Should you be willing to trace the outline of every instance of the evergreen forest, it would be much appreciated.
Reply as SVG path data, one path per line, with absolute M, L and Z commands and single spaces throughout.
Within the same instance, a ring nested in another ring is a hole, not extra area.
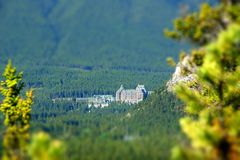
M 240 1 L 234 0 L 111 0 L 20 0 L 0 0 L 0 119 L 0 159 L 7 160 L 107 160 L 165 160 L 169 159 L 178 160 L 240 160 L 240 62 Z M 142 101 L 136 104 L 113 102 L 107 107 L 89 107 L 86 102 L 75 100 L 79 98 L 87 98 L 96 95 L 111 95 L 115 97 L 117 91 L 121 85 L 128 89 L 134 89 L 139 84 L 144 85 L 151 93 Z M 177 71 L 176 67 L 181 69 L 181 75 L 172 90 L 168 90 L 169 80 L 173 81 Z M 71 100 L 52 100 L 57 99 L 71 98 Z M 187 61 L 187 65 L 180 64 Z

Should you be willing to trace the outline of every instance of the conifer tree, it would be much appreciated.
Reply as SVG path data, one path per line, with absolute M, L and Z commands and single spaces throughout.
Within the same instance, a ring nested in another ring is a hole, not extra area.
M 21 91 L 23 90 L 24 84 L 22 81 L 23 76 L 23 72 L 17 72 L 15 68 L 12 67 L 11 60 L 7 65 L 3 74 L 4 80 L 0 84 L 0 91 L 2 95 L 3 99 L 0 105 L 0 111 L 4 116 L 4 124 L 6 129 L 3 140 L 3 150 L 4 148 L 2 159 L 5 160 L 21 160 L 30 159 L 37 160 L 41 159 L 52 160 L 57 160 L 64 159 L 65 150 L 64 145 L 61 141 L 52 139 L 48 134 L 44 133 L 39 133 L 33 134 L 31 139 L 29 130 L 30 126 L 30 116 L 31 107 L 33 100 L 32 90 L 27 91 L 25 100 L 21 95 Z
M 183 83 L 178 85 L 175 89 L 177 96 L 186 103 L 185 110 L 188 116 L 179 120 L 183 131 L 190 140 L 190 144 L 174 147 L 172 157 L 173 159 L 226 160 L 237 160 L 240 156 L 240 73 L 240 2 L 231 0 L 222 0 L 219 5 L 212 7 L 207 4 L 203 4 L 199 12 L 188 15 L 175 21 L 175 27 L 174 31 L 166 31 L 167 35 L 173 38 L 178 39 L 186 38 L 191 41 L 197 43 L 200 48 L 194 49 L 191 53 L 191 62 L 193 66 L 197 66 L 196 75 L 196 81 L 189 84 Z M 194 88 L 191 86 L 198 86 Z
M 22 81 L 23 73 L 21 72 L 17 73 L 16 68 L 13 68 L 10 60 L 3 74 L 4 79 L 1 83 L 0 87 L 0 91 L 4 99 L 0 105 L 0 110 L 4 116 L 4 124 L 6 127 L 6 131 L 4 135 L 3 145 L 4 149 L 3 158 L 5 160 L 19 160 L 24 159 L 26 153 L 26 149 L 29 138 L 29 128 L 30 114 L 32 102 L 32 90 L 26 91 L 26 99 L 22 98 L 20 95 L 24 85 Z

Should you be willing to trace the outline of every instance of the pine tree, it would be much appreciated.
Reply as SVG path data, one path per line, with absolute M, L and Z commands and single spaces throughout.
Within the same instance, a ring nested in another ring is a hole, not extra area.
M 7 160 L 11 159 L 17 160 L 24 159 L 26 151 L 27 144 L 29 139 L 29 128 L 30 114 L 32 102 L 32 90 L 26 92 L 26 99 L 23 99 L 20 95 L 24 85 L 22 81 L 23 73 L 21 72 L 17 73 L 16 68 L 13 68 L 10 61 L 9 62 L 3 74 L 5 80 L 1 81 L 0 90 L 1 93 L 4 98 L 0 106 L 0 110 L 3 114 L 5 119 L 4 120 L 4 124 L 6 127 L 6 131 L 4 135 L 3 147 L 4 147 L 3 159 Z
M 196 159 L 203 160 L 207 159 L 212 160 L 226 160 L 230 159 L 237 160 L 240 156 L 240 68 L 240 1 L 223 0 L 218 6 L 211 7 L 207 4 L 203 4 L 199 12 L 188 15 L 175 21 L 175 27 L 174 31 L 166 31 L 168 36 L 179 39 L 186 38 L 200 46 L 200 49 L 194 49 L 191 53 L 191 61 L 193 66 L 197 66 L 196 77 L 196 81 L 189 84 L 179 84 L 175 89 L 177 96 L 186 103 L 185 110 L 188 116 L 179 120 L 183 131 L 190 140 L 190 144 L 174 147 L 172 159 Z

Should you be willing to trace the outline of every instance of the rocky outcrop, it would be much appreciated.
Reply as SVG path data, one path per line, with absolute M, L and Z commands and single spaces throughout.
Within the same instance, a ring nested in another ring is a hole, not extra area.
M 176 67 L 175 71 L 172 76 L 172 78 L 168 81 L 166 85 L 169 92 L 171 92 L 173 91 L 175 86 L 180 83 L 186 83 L 191 82 L 196 80 L 196 69 L 195 65 L 192 65 L 191 60 L 191 56 L 187 55 L 189 56 L 185 56 L 182 61 L 179 62 Z

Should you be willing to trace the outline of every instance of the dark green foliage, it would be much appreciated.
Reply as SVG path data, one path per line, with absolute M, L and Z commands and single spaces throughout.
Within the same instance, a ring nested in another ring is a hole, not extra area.
M 92 66 L 123 68 L 146 69 L 165 70 L 166 68 L 165 58 L 170 55 L 175 55 L 173 54 L 185 45 L 178 45 L 173 42 L 166 40 L 163 35 L 162 30 L 171 25 L 171 20 L 180 14 L 178 10 L 182 4 L 189 5 L 190 10 L 198 7 L 198 3 L 210 0 L 197 0 L 193 2 L 190 0 L 168 1 L 150 0 L 152 1 L 136 0 L 121 0 L 116 1 L 102 0 L 74 0 L 70 2 L 66 0 L 31 0 L 23 0 L 20 2 L 17 0 L 1 1 L 0 15 L 1 19 L 0 34 L 0 45 L 1 61 L 11 58 L 15 64 L 34 65 L 45 64 L 43 65 Z
M 44 109 L 36 106 L 32 114 L 32 121 L 33 131 L 39 130 L 40 128 L 65 141 L 67 145 L 67 156 L 70 159 L 94 159 L 98 158 L 99 159 L 150 159 L 169 158 L 171 147 L 178 142 L 179 138 L 181 137 L 178 123 L 178 119 L 183 116 L 180 102 L 172 95 L 161 89 L 137 106 L 132 106 L 121 104 L 112 104 L 111 107 L 102 109 L 88 108 L 84 103 L 82 104 L 66 102 L 58 103 L 52 103 L 48 102 L 49 107 Z
M 170 148 L 178 143 L 179 133 L 178 119 L 183 115 L 179 102 L 174 96 L 168 94 L 162 90 L 153 95 L 149 99 L 137 106 L 133 106 L 113 104 L 111 108 L 99 109 L 88 109 L 85 104 L 67 103 L 52 103 L 51 98 L 62 97 L 84 97 L 96 94 L 114 94 L 121 84 L 133 89 L 138 83 L 145 85 L 148 90 L 152 90 L 163 84 L 170 76 L 172 70 L 166 67 L 165 59 L 169 54 L 173 56 L 181 48 L 187 48 L 184 44 L 178 45 L 164 39 L 162 32 L 163 28 L 170 26 L 170 20 L 179 14 L 178 9 L 182 3 L 188 3 L 190 10 L 194 10 L 201 1 L 181 0 L 170 0 L 166 1 L 158 0 L 145 1 L 141 0 L 121 0 L 116 1 L 98 0 L 74 0 L 70 2 L 66 0 L 24 0 L 20 1 L 14 0 L 8 1 L 0 1 L 0 14 L 1 18 L 0 33 L 0 43 L 1 65 L 3 65 L 10 56 L 21 70 L 25 70 L 24 80 L 28 88 L 34 87 L 36 96 L 32 112 L 32 132 L 43 130 L 64 140 L 67 146 L 67 158 L 74 159 L 168 159 L 170 154 Z
M 121 70 L 101 69 L 85 70 L 81 68 L 74 68 L 62 67 L 61 71 L 58 67 L 46 67 L 44 68 L 34 68 L 30 70 L 25 75 L 25 82 L 28 87 L 32 87 L 37 89 L 37 93 L 43 93 L 47 98 L 66 97 L 85 97 L 94 95 L 99 94 L 110 94 L 115 95 L 116 90 L 120 87 L 121 83 L 128 88 L 135 88 L 137 84 L 144 84 L 148 90 L 152 90 L 166 81 L 171 74 L 168 72 L 141 71 Z M 37 96 L 40 100 L 42 97 Z
M 0 33 L 0 48 L 1 62 L 0 66 L 3 66 L 7 59 L 11 58 L 19 69 L 25 71 L 24 80 L 27 86 L 36 88 L 37 98 L 42 99 L 57 97 L 61 97 L 78 96 L 83 97 L 95 94 L 114 94 L 117 88 L 122 84 L 127 87 L 134 87 L 139 83 L 145 85 L 148 90 L 152 90 L 163 84 L 169 77 L 172 70 L 166 64 L 165 60 L 167 56 L 175 54 L 179 49 L 186 48 L 185 44 L 177 45 L 172 42 L 165 39 L 162 32 L 163 28 L 170 26 L 171 20 L 179 14 L 178 9 L 182 4 L 187 4 L 191 10 L 197 7 L 201 0 L 194 1 L 188 0 L 174 1 L 176 0 L 166 1 L 152 0 L 148 2 L 141 0 L 127 0 L 114 2 L 105 0 L 102 1 L 74 0 L 70 2 L 66 0 L 56 1 L 58 0 L 23 0 L 20 2 L 16 0 L 9 1 L 1 1 L 1 5 L 0 14 L 1 18 Z

